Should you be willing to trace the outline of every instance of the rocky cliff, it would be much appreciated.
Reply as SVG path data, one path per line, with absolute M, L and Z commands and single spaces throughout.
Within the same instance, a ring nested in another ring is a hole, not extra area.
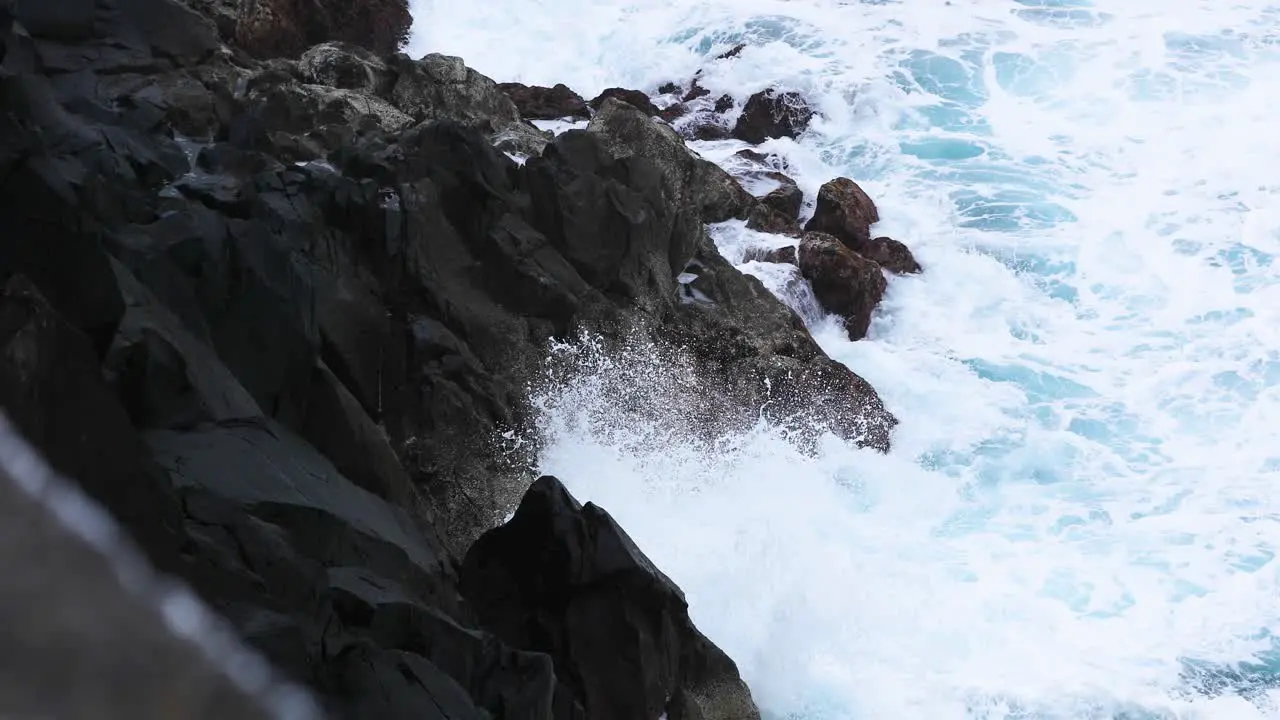
M 592 334 L 607 343 L 649 337 L 707 380 L 707 433 L 754 421 L 763 408 L 776 420 L 886 450 L 894 421 L 867 382 L 823 354 L 794 312 L 719 255 L 704 223 L 749 218 L 763 206 L 728 173 L 688 152 L 679 133 L 618 96 L 592 101 L 589 127 L 552 137 L 527 123 L 505 89 L 451 57 L 390 54 L 407 26 L 393 3 L 335 4 L 304 28 L 305 1 L 11 0 L 0 4 L 0 407 L 49 462 L 114 514 L 158 569 L 184 580 L 284 673 L 314 689 L 334 718 L 756 718 L 757 712 L 733 662 L 692 627 L 684 597 L 600 507 L 579 505 L 553 477 L 531 483 L 536 443 L 519 453 L 503 445 L 505 431 L 536 432 L 526 395 L 541 380 L 548 341 Z

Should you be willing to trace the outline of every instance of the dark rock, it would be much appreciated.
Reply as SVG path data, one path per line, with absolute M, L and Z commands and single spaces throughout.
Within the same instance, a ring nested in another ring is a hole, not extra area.
M 692 134 L 694 139 L 704 141 L 716 141 L 729 139 L 731 135 L 729 128 L 718 123 L 708 123 L 695 126 Z
M 483 622 L 510 645 L 550 654 L 559 675 L 590 717 L 649 720 L 666 712 L 671 698 L 680 690 L 709 718 L 749 720 L 760 716 L 732 661 L 695 629 L 690 621 L 682 591 L 660 572 L 606 512 L 592 504 L 580 505 L 555 478 L 543 477 L 529 489 L 511 521 L 481 537 L 468 553 L 462 569 L 462 589 Z
M 681 98 L 682 102 L 689 102 L 710 95 L 710 91 L 698 84 L 698 83 L 695 79 L 691 84 L 689 89 Z
M 776 161 L 780 158 L 774 154 L 766 154 L 749 148 L 738 151 L 735 156 L 758 164 L 772 167 L 776 165 Z
M 5 618 L 4 642 L 0 646 L 0 714 L 17 718 L 55 717 L 70 720 L 186 720 L 228 718 L 255 720 L 277 717 L 283 708 L 277 703 L 288 693 L 288 711 L 300 720 L 319 717 L 312 702 L 296 688 L 286 688 L 268 676 L 254 693 L 248 692 L 194 642 L 174 632 L 161 616 L 161 602 L 185 601 L 183 615 L 197 623 L 213 619 L 204 607 L 194 615 L 188 591 L 157 593 L 158 580 L 134 550 L 122 541 L 120 529 L 66 480 L 54 476 L 6 422 L 1 427 L 5 470 L 0 470 L 0 565 L 12 574 L 0 596 L 0 615 Z M 217 626 L 220 657 L 243 664 L 249 652 Z M 69 527 L 67 510 L 74 511 L 76 527 Z M 10 469 L 21 469 L 21 481 L 16 480 Z M 252 672 L 260 668 L 245 664 L 240 669 Z M 70 415 L 63 420 L 84 426 Z M 249 661 L 264 666 L 259 658 L 250 656 Z
M 166 572 L 176 567 L 181 519 L 176 501 L 131 424 L 128 415 L 102 377 L 91 340 L 61 317 L 26 277 L 17 274 L 8 280 L 0 297 L 0 407 L 31 444 L 50 460 L 56 471 L 74 478 L 83 490 L 127 526 L 148 553 L 152 562 Z
M 236 21 L 235 36 L 236 44 L 251 55 L 260 58 L 296 56 L 308 47 L 317 43 L 335 41 L 353 44 L 369 49 L 378 55 L 387 55 L 398 51 L 407 41 L 412 21 L 407 0 L 254 0 L 242 4 Z
M 681 89 L 680 85 L 674 82 L 666 82 L 658 86 L 658 93 L 664 95 L 678 93 Z
M 752 206 L 747 218 L 747 228 L 760 232 L 776 234 L 799 236 L 802 232 L 798 222 L 795 218 L 783 214 L 774 207 L 761 202 Z
M 300 75 L 307 83 L 377 95 L 387 91 L 391 73 L 384 62 L 371 52 L 359 46 L 338 42 L 326 42 L 312 47 L 302 54 L 298 66 Z
M 389 720 L 485 720 L 491 716 L 477 708 L 455 681 L 420 656 L 398 650 L 380 650 L 370 642 L 348 646 L 335 659 L 332 672 L 337 694 L 350 698 L 343 708 L 346 718 L 385 718 Z
M 759 144 L 771 138 L 798 137 L 809 125 L 814 113 L 802 96 L 795 92 L 781 92 L 771 88 L 752 95 L 748 100 L 733 130 L 733 136 L 748 143 Z
M 847 178 L 837 178 L 822 185 L 819 191 L 814 214 L 805 227 L 806 231 L 826 233 L 835 237 L 857 253 L 870 242 L 870 225 L 879 221 L 878 211 L 873 201 L 855 182 Z
M 563 84 L 558 84 L 550 88 L 535 86 L 528 86 L 518 83 L 503 83 L 498 86 L 514 103 L 524 118 L 550 120 L 567 118 L 588 119 L 591 111 L 582 97 Z
M 769 179 L 776 181 L 779 185 L 760 199 L 761 203 L 771 208 L 781 215 L 793 221 L 797 219 L 803 204 L 803 193 L 793 179 L 782 173 L 772 172 L 764 175 Z
M 599 111 L 608 99 L 616 99 L 628 104 L 642 111 L 645 115 L 650 117 L 658 115 L 659 111 L 647 94 L 640 91 L 620 88 L 610 88 L 605 90 L 588 103 L 592 109 Z
M 667 126 L 653 121 L 627 104 L 614 100 L 604 104 L 589 126 L 588 131 L 600 136 L 613 156 L 619 158 L 630 156 L 644 157 L 657 164 L 670 179 L 679 197 L 686 198 L 690 206 L 700 208 L 703 222 L 720 222 L 731 218 L 744 216 L 752 199 L 732 177 L 720 167 L 693 155 L 676 132 Z
M 723 113 L 727 112 L 733 108 L 735 104 L 735 99 L 731 96 L 726 94 L 719 97 L 715 102 L 713 108 L 716 113 Z
M 882 298 L 886 288 L 886 281 L 878 264 L 850 250 L 832 236 L 816 232 L 807 232 L 801 240 L 798 255 L 798 264 L 804 276 L 811 282 L 815 295 L 824 308 L 844 318 L 846 329 L 851 340 L 859 340 L 866 336 L 873 311 Z
M 660 110 L 658 117 L 670 123 L 671 123 L 686 115 L 690 112 L 689 107 L 682 103 L 676 103 Z
M 715 57 L 716 60 L 724 60 L 738 57 L 740 54 L 746 47 L 746 43 L 739 43 L 729 50 Z
M 922 268 L 916 260 L 908 247 L 899 241 L 886 237 L 878 237 L 865 244 L 859 252 L 870 259 L 875 261 L 888 271 L 900 274 L 912 274 L 922 272 Z

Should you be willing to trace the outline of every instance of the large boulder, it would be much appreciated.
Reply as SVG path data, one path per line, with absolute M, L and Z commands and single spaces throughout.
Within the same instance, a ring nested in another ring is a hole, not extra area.
M 772 138 L 795 138 L 805 131 L 815 114 L 801 94 L 794 92 L 781 92 L 771 88 L 752 95 L 744 106 L 742 112 L 733 129 L 733 137 L 755 145 Z
M 383 93 L 392 77 L 389 68 L 378 56 L 360 46 L 339 42 L 325 42 L 312 47 L 302 54 L 298 64 L 299 73 L 307 83 L 374 94 Z
M 844 318 L 844 324 L 850 339 L 855 341 L 864 338 L 870 325 L 872 313 L 882 298 L 886 288 L 886 281 L 879 265 L 875 262 L 850 250 L 832 236 L 823 233 L 809 232 L 801 239 L 798 252 L 798 264 L 803 274 L 811 283 L 816 297 L 825 309 Z
M 758 720 L 759 714 L 734 662 L 697 630 L 689 619 L 687 603 L 680 589 L 658 570 L 607 512 L 592 504 L 580 505 L 554 477 L 544 477 L 533 483 L 510 522 L 483 535 L 468 552 L 462 571 L 462 589 L 484 624 L 512 646 L 549 653 L 562 680 L 589 717 L 650 720 L 666 713 L 676 717 L 701 717 L 707 720 Z M 697 715 L 687 713 L 690 705 L 696 708 Z

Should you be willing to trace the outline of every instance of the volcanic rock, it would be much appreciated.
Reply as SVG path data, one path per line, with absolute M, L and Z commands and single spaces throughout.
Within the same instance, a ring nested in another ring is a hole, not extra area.
M 581 506 L 555 478 L 543 477 L 531 486 L 510 522 L 481 536 L 468 553 L 462 569 L 462 590 L 483 622 L 508 644 L 550 654 L 558 674 L 589 717 L 647 720 L 672 712 L 677 698 L 696 707 L 700 717 L 727 720 L 758 720 L 759 714 L 734 662 L 705 638 L 689 621 L 687 603 L 680 589 L 658 570 L 607 512 L 591 503 Z
M 599 111 L 609 99 L 616 99 L 628 104 L 642 111 L 645 115 L 650 117 L 658 115 L 659 111 L 647 94 L 640 91 L 620 88 L 608 88 L 595 98 L 591 100 L 589 104 L 592 109 Z
M 550 120 L 566 118 L 585 119 L 590 118 L 590 111 L 583 98 L 564 84 L 558 84 L 550 88 L 535 86 L 528 86 L 518 83 L 503 83 L 498 86 L 515 104 L 524 118 Z
M 882 298 L 886 288 L 886 281 L 878 264 L 850 250 L 831 235 L 808 231 L 801 240 L 798 253 L 798 264 L 802 273 L 811 283 L 816 297 L 825 309 L 842 317 L 850 339 L 855 341 L 865 337 L 870 324 L 872 313 Z
M 797 137 L 808 127 L 814 113 L 801 94 L 794 92 L 783 92 L 771 88 L 752 95 L 748 100 L 733 130 L 733 137 L 752 144 L 759 144 L 770 138 Z
M 837 238 L 856 252 L 870 240 L 870 225 L 879 221 L 878 211 L 872 199 L 851 179 L 840 177 L 823 184 L 818 193 L 814 215 L 805 226 L 806 231 L 826 233 Z

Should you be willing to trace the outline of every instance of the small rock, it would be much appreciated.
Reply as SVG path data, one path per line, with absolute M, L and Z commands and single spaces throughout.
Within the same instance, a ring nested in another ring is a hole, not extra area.
M 670 123 L 688 114 L 689 110 L 688 106 L 682 103 L 677 103 L 661 110 L 658 116 L 662 119 Z
M 695 80 L 691 84 L 690 89 L 686 92 L 682 98 L 682 102 L 689 102 L 696 99 L 710 95 L 710 91 L 703 87 Z
M 518 83 L 503 83 L 498 86 L 515 104 L 524 118 L 547 120 L 570 118 L 588 119 L 590 114 L 587 104 L 583 98 L 564 84 L 557 84 L 551 88 L 536 86 L 528 86 Z
M 674 710 L 686 717 L 715 718 L 719 720 L 759 720 L 759 713 L 733 661 L 693 626 L 682 591 L 658 569 L 607 512 L 591 503 L 583 506 L 553 477 L 542 477 L 529 488 L 511 521 L 484 534 L 468 551 L 460 573 L 463 592 L 486 627 L 514 648 L 550 654 L 559 677 L 590 717 L 618 720 L 651 720 Z M 679 695 L 682 707 L 672 708 Z
M 774 154 L 765 154 L 749 148 L 738 151 L 735 156 L 763 165 L 775 165 L 773 161 L 778 159 L 778 156 Z
M 886 288 L 886 281 L 878 263 L 852 251 L 831 235 L 818 232 L 807 232 L 801 240 L 798 253 L 798 264 L 804 277 L 810 281 L 815 295 L 825 309 L 844 318 L 844 324 L 850 339 L 855 341 L 866 337 L 873 311 L 882 298 Z
M 821 185 L 818 195 L 814 215 L 806 225 L 804 230 L 830 234 L 855 251 L 861 253 L 870 240 L 870 225 L 879 221 L 878 211 L 872 199 L 851 179 L 840 177 Z
M 734 107 L 735 101 L 732 95 L 724 94 L 715 101 L 714 108 L 715 112 L 722 113 L 729 111 Z
M 752 144 L 759 144 L 771 138 L 796 137 L 807 128 L 814 115 L 813 111 L 798 92 L 780 92 L 771 88 L 751 96 L 747 102 L 733 132 L 734 137 Z
M 697 140 L 704 141 L 716 141 L 730 139 L 731 136 L 728 128 L 717 123 L 709 123 L 696 126 L 692 132 L 692 137 Z
M 637 108 L 650 117 L 658 115 L 659 111 L 647 94 L 640 91 L 620 88 L 610 88 L 605 90 L 598 96 L 589 102 L 589 106 L 598 112 L 607 99 L 614 98 L 620 100 Z
M 662 83 L 658 88 L 658 92 L 663 95 L 676 93 L 680 91 L 680 87 L 677 83 L 671 82 Z
M 783 216 L 795 222 L 799 215 L 803 202 L 803 194 L 794 179 L 784 174 L 776 172 L 770 172 L 765 175 L 778 182 L 779 186 L 765 195 L 761 200 L 762 203 L 772 208 Z
M 738 57 L 740 54 L 746 47 L 746 43 L 740 43 L 729 50 L 715 57 L 716 60 L 724 60 Z
M 879 237 L 871 240 L 865 247 L 861 254 L 875 261 L 887 270 L 899 274 L 913 274 L 922 272 L 922 268 L 908 247 L 901 242 L 888 237 Z

